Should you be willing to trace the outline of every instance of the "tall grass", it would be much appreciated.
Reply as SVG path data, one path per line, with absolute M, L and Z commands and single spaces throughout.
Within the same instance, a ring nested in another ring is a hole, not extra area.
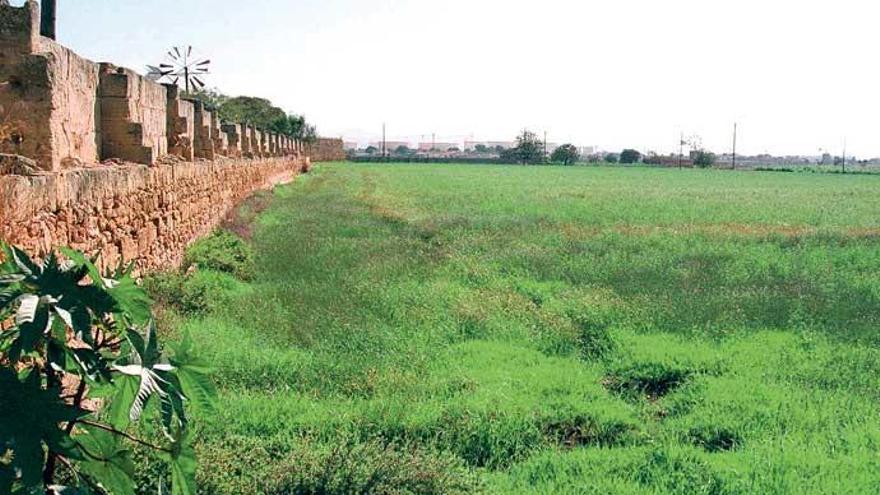
M 880 276 L 880 177 L 600 168 L 330 164 L 292 185 L 278 189 L 252 229 L 253 276 L 216 275 L 204 269 L 179 284 L 199 297 L 223 303 L 201 305 L 175 321 L 178 330 L 191 332 L 214 364 L 224 403 L 212 417 L 198 418 L 203 464 L 199 475 L 204 493 L 714 493 L 872 493 L 880 483 L 879 354 Z M 189 261 L 212 268 L 198 259 L 226 260 L 204 244 L 193 249 Z

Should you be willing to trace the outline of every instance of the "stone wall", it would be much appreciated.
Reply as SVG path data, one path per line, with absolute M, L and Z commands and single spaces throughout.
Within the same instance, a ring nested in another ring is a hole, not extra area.
M 30 0 L 21 8 L 0 0 L 0 154 L 0 239 L 41 257 L 54 247 L 70 246 L 90 254 L 100 254 L 103 266 L 115 266 L 120 260 L 134 261 L 142 271 L 176 266 L 188 244 L 215 228 L 234 205 L 257 190 L 290 180 L 310 167 L 310 159 L 301 152 L 301 143 L 235 123 L 222 123 L 203 103 L 184 100 L 176 86 L 157 84 L 130 70 L 107 63 L 95 64 L 39 34 L 39 9 L 36 1 Z
M 0 0 L 0 153 L 12 153 L 32 159 L 40 170 L 53 172 L 113 160 L 153 165 L 168 153 L 187 160 L 198 158 L 211 160 L 216 156 L 239 156 L 239 149 L 227 150 L 230 138 L 222 129 L 223 124 L 213 112 L 199 103 L 185 102 L 177 92 L 145 78 L 133 71 L 106 63 L 96 64 L 79 56 L 52 40 L 39 36 L 39 8 L 37 2 L 30 0 L 22 7 L 13 7 Z M 268 134 L 251 141 L 247 155 L 262 157 L 288 155 L 297 152 L 296 142 L 284 147 L 276 135 Z
M 168 152 L 168 94 L 165 87 L 142 77 L 130 70 L 116 67 L 110 64 L 101 64 L 99 88 L 101 143 L 101 156 L 150 165 Z
M 343 140 L 338 138 L 319 138 L 316 142 L 307 146 L 308 154 L 311 158 L 313 162 L 341 161 L 346 159 Z
M 36 255 L 42 255 L 55 246 L 70 246 L 91 254 L 101 253 L 101 264 L 114 267 L 120 259 L 133 260 L 142 271 L 173 267 L 179 263 L 186 246 L 215 228 L 235 205 L 255 191 L 290 181 L 298 174 L 308 169 L 308 159 L 292 158 L 269 158 L 259 160 L 239 159 L 222 159 L 211 162 L 186 162 L 170 165 L 149 166 L 127 164 L 32 176 L 0 176 L 0 239 L 19 246 Z
M 95 162 L 98 154 L 99 140 L 97 121 L 98 66 L 53 41 L 39 36 L 39 10 L 35 2 L 29 2 L 23 7 L 0 6 L 0 121 L 4 128 L 0 134 L 0 152 L 18 154 L 34 159 L 45 170 L 56 170 L 64 166 L 75 166 L 82 162 Z

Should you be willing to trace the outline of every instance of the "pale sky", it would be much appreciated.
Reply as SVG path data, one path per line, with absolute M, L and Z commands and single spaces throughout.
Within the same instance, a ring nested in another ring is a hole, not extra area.
M 877 28 L 880 6 L 869 0 L 606 0 L 602 1 L 428 0 L 263 0 L 250 2 L 225 0 L 59 0 L 59 40 L 94 61 L 111 61 L 143 71 L 145 64 L 159 62 L 169 46 L 191 44 L 214 61 L 209 83 L 225 93 L 264 96 L 289 111 L 306 114 L 323 135 L 365 141 L 380 137 L 382 122 L 387 122 L 389 139 L 437 136 L 437 140 L 511 140 L 522 127 L 549 134 L 549 140 L 616 150 L 625 147 L 666 152 L 676 150 L 679 133 L 698 134 L 714 152 L 729 152 L 734 120 L 740 125 L 741 153 L 817 154 L 820 148 L 839 155 L 846 137 L 849 152 L 863 158 L 880 155 L 880 46 Z

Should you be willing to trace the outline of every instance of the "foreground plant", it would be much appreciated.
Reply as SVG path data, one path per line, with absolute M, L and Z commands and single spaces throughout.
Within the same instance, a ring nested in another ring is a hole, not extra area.
M 168 461 L 173 494 L 195 494 L 195 456 L 189 441 L 186 405 L 209 408 L 215 393 L 204 367 L 193 355 L 189 338 L 166 355 L 159 344 L 151 313 L 151 302 L 131 277 L 131 268 L 102 274 L 92 260 L 73 250 L 62 250 L 65 262 L 52 254 L 39 264 L 18 249 L 0 244 L 4 257 L 0 269 L 0 419 L 0 493 L 77 495 L 98 494 L 134 494 L 134 468 L 130 449 L 136 445 L 149 448 Z M 143 432 L 155 422 L 156 438 L 142 439 L 128 431 L 138 421 L 146 422 Z

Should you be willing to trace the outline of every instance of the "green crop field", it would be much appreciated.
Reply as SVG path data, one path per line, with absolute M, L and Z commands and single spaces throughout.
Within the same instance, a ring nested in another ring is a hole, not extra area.
M 880 477 L 880 176 L 609 168 L 448 165 L 321 165 L 310 175 L 245 204 L 232 228 L 247 235 L 247 248 L 228 234 L 195 245 L 189 258 L 202 267 L 192 275 L 163 275 L 147 282 L 164 307 L 161 330 L 172 337 L 189 333 L 212 364 L 221 396 L 215 412 L 196 418 L 200 485 L 203 493 L 573 493 L 740 494 L 877 493 Z

